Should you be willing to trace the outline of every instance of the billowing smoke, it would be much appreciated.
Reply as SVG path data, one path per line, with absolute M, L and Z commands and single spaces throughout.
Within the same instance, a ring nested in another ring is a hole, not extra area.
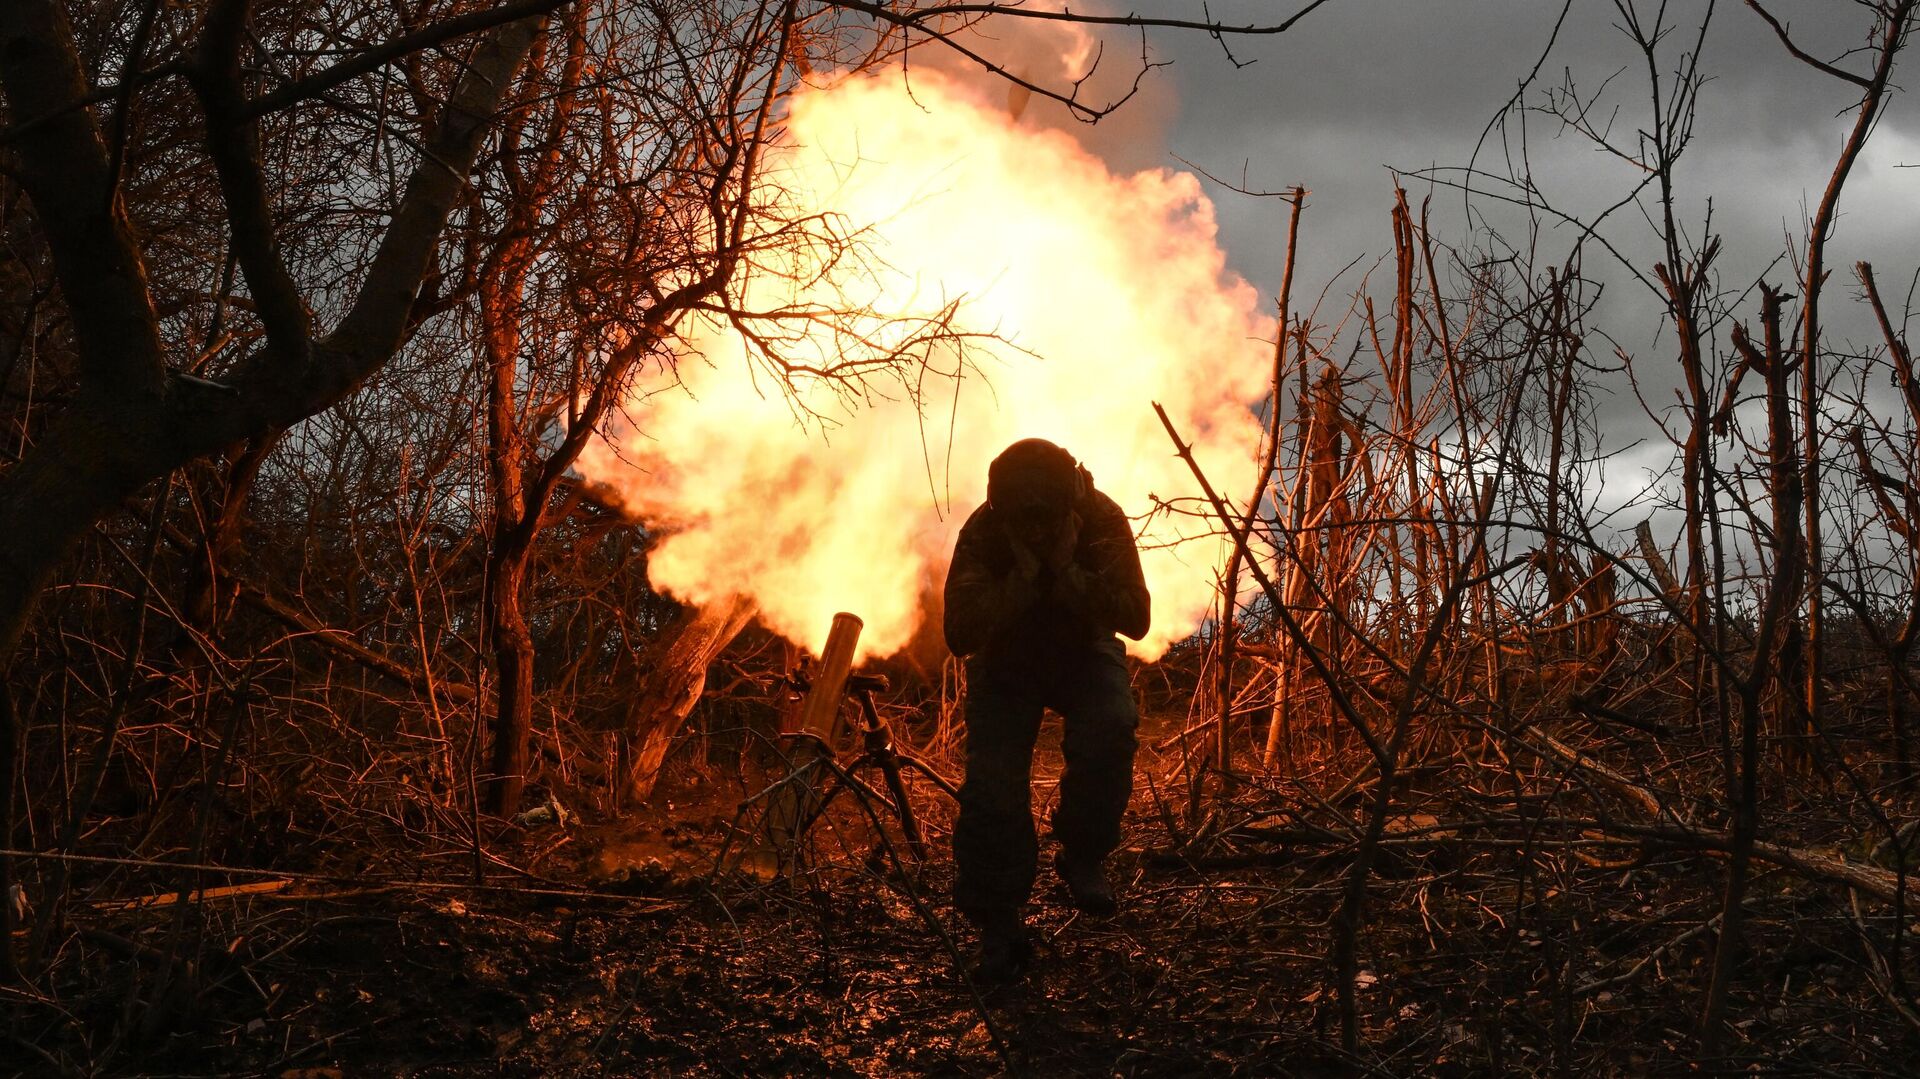
M 1197 510 L 1197 487 L 1150 408 L 1163 403 L 1220 489 L 1244 499 L 1259 433 L 1246 405 L 1265 393 L 1273 325 L 1254 289 L 1226 270 L 1211 206 L 1193 176 L 1161 168 L 1119 176 L 1062 130 L 1043 130 L 1014 118 L 1003 87 L 921 70 L 845 78 L 793 98 L 786 137 L 768 167 L 798 206 L 860 236 L 859 253 L 839 261 L 752 273 L 742 297 L 755 310 L 857 310 L 858 316 L 776 321 L 786 358 L 824 367 L 900 347 L 921 361 L 855 390 L 845 378 L 799 374 L 785 387 L 741 334 L 719 324 L 698 328 L 675 385 L 664 380 L 635 388 L 622 423 L 580 460 L 583 473 L 618 491 L 637 515 L 665 533 L 650 561 L 653 584 L 693 604 L 747 594 L 772 630 L 817 649 L 836 610 L 864 618 L 863 656 L 887 655 L 905 646 L 924 616 L 920 599 L 943 578 L 956 530 L 983 496 L 988 461 L 1011 441 L 1037 435 L 1069 448 L 1135 520 L 1154 603 L 1154 629 L 1134 653 L 1153 659 L 1205 619 L 1227 546 L 1202 517 L 1152 512 L 1158 500 Z M 951 307 L 951 335 L 916 319 Z

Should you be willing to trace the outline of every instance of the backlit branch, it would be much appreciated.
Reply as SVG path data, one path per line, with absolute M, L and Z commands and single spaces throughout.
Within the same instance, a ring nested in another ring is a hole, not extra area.
M 860 13 L 901 30 L 921 32 L 981 68 L 1015 86 L 1063 105 L 1077 118 L 1090 123 L 1105 118 L 1129 100 L 1139 90 L 1138 76 L 1125 94 L 1100 106 L 1090 105 L 1078 98 L 1079 82 L 1070 93 L 1058 91 L 1020 75 L 959 41 L 955 25 L 939 26 L 943 20 L 959 19 L 963 28 L 991 16 L 1098 26 L 1116 26 L 1144 30 L 1156 28 L 1205 31 L 1215 37 L 1283 34 L 1328 0 L 1312 0 L 1282 22 L 1271 24 L 1230 25 L 1216 21 L 1162 18 L 1133 15 L 1104 16 L 1031 9 L 1015 4 L 956 4 L 904 8 L 863 0 L 830 0 L 830 6 Z M 1141 74 L 1159 65 L 1146 60 L 1143 54 Z M 1244 66 L 1238 59 L 1231 60 L 1237 66 Z
M 316 97 L 360 75 L 373 72 L 404 56 L 440 45 L 458 38 L 533 16 L 544 15 L 570 4 L 575 0 L 515 0 L 496 7 L 450 18 L 363 50 L 312 75 L 287 84 L 248 103 L 245 110 L 248 115 L 256 117 L 284 109 L 304 100 Z

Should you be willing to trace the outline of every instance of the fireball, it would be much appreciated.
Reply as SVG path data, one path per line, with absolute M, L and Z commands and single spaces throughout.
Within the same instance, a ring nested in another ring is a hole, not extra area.
M 1193 175 L 1164 168 L 1119 175 L 1065 132 L 1024 126 L 990 85 L 919 69 L 835 78 L 796 94 L 765 173 L 797 217 L 825 224 L 847 243 L 798 247 L 743 274 L 735 299 L 745 310 L 790 315 L 765 320 L 785 367 L 769 368 L 766 345 L 717 320 L 688 328 L 691 357 L 633 390 L 622 419 L 582 456 L 579 467 L 663 535 L 649 562 L 653 584 L 689 604 L 748 595 L 768 628 L 818 652 L 835 611 L 852 611 L 866 621 L 859 659 L 900 651 L 926 616 L 922 599 L 937 592 L 958 527 L 984 496 L 987 462 L 1011 441 L 1037 435 L 1069 448 L 1134 520 L 1155 612 L 1152 632 L 1131 650 L 1153 660 L 1207 618 L 1228 544 L 1198 506 L 1196 487 L 1150 407 L 1164 405 L 1220 490 L 1240 492 L 1250 485 L 1259 431 L 1249 404 L 1265 395 L 1274 326 L 1254 288 L 1227 270 L 1211 205 Z

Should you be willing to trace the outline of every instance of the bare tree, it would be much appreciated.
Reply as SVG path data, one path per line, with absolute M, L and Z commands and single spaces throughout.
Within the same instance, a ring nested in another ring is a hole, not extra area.
M 490 805 L 510 810 L 526 774 L 541 619 L 531 606 L 543 532 L 561 523 L 589 578 L 634 549 L 605 541 L 612 520 L 567 474 L 581 447 L 640 372 L 669 373 L 685 351 L 684 320 L 733 322 L 778 374 L 785 340 L 834 312 L 741 310 L 737 276 L 799 243 L 843 249 L 858 239 L 783 197 L 758 171 L 786 94 L 815 71 L 860 70 L 926 44 L 997 69 L 974 29 L 985 19 L 1065 18 L 1143 34 L 1151 27 L 1276 34 L 1325 0 L 1312 0 L 1283 25 L 1240 27 L 1178 19 L 1088 19 L 1004 6 L 742 0 L 722 4 L 447 0 L 413 8 L 404 20 L 360 0 L 277 7 L 225 0 L 199 7 L 114 0 L 26 0 L 0 11 L 0 144 L 7 154 L 0 192 L 9 239 L 0 334 L 11 355 L 7 386 L 26 387 L 0 491 L 0 665 L 12 676 L 42 596 L 77 552 L 132 579 L 132 627 L 88 767 L 96 780 L 112 771 L 119 716 L 154 702 L 160 675 L 148 665 L 148 613 L 174 623 L 160 638 L 206 714 L 281 655 L 311 650 L 414 699 L 378 698 L 434 747 L 433 798 L 452 800 L 459 733 L 479 739 L 464 711 L 493 713 Z M 571 685 L 582 668 L 631 677 L 643 634 L 666 624 L 652 609 L 614 612 L 579 595 L 581 647 L 557 673 Z M 99 783 L 67 782 L 54 845 L 71 850 Z M 251 505 L 298 544 L 276 560 L 247 550 Z M 16 777 L 24 738 L 10 694 L 0 694 L 0 766 Z M 911 342 L 825 373 L 852 381 L 912 359 Z M 222 641 L 236 604 L 275 630 L 247 642 Z M 1080 101 L 1081 87 L 1040 87 L 1087 120 L 1124 101 Z M 72 732 L 38 683 L 29 713 L 59 715 L 62 747 Z M 17 791 L 0 805 L 0 835 L 12 842 Z M 462 447 L 461 426 L 488 432 L 485 447 Z M 475 652 L 487 653 L 496 678 L 480 678 Z

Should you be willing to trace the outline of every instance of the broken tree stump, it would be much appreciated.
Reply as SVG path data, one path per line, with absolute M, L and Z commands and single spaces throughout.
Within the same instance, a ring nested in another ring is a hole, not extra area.
M 667 754 L 704 690 L 708 668 L 754 617 L 755 607 L 749 599 L 738 596 L 708 606 L 687 606 L 655 640 L 640 660 L 641 672 L 621 735 L 621 758 L 612 778 L 623 800 L 635 805 L 649 799 Z

